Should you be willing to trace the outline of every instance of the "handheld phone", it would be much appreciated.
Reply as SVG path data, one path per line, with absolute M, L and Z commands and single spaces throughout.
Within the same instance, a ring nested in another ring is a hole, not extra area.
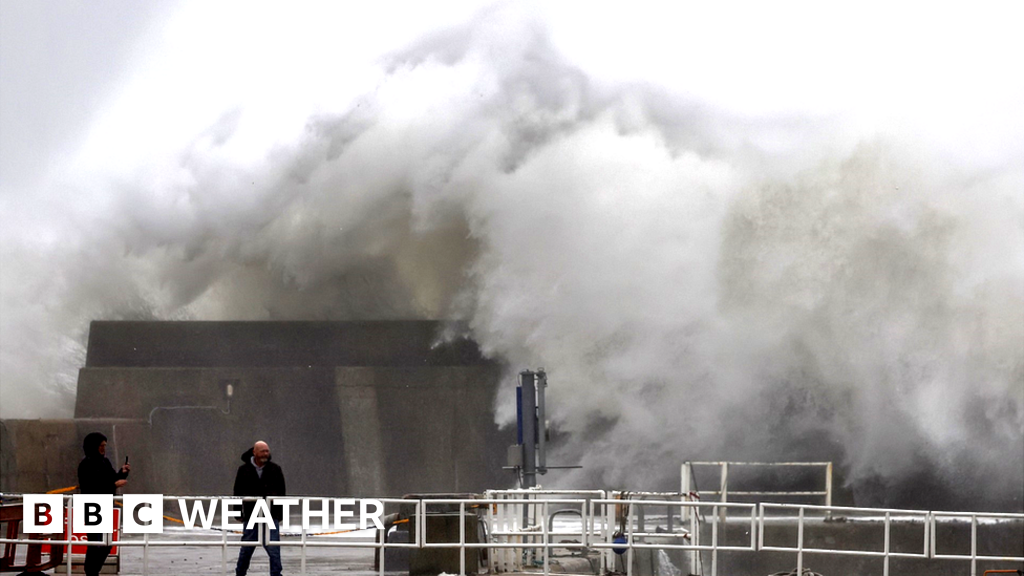
M 123 464 L 127 465 L 128 463 L 128 457 L 127 454 L 125 458 L 125 463 Z

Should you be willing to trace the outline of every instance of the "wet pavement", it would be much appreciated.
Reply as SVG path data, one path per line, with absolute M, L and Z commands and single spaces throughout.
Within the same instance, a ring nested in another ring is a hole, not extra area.
M 141 546 L 124 546 L 120 548 L 122 576 L 165 575 L 234 575 L 235 562 L 239 552 L 238 535 L 229 535 L 227 547 L 223 546 L 223 534 L 215 531 L 187 531 L 181 530 L 151 536 L 152 545 L 147 550 Z M 379 573 L 374 568 L 375 548 L 337 547 L 324 547 L 325 542 L 365 543 L 373 545 L 373 537 L 309 537 L 305 549 L 305 568 L 303 572 L 303 552 L 300 546 L 286 545 L 292 543 L 301 544 L 301 538 L 297 536 L 283 536 L 281 550 L 283 573 L 289 575 L 321 576 L 342 574 L 354 576 L 371 576 Z M 256 576 L 269 574 L 269 564 L 266 552 L 258 547 L 253 556 L 248 573 Z M 179 542 L 187 545 L 159 546 L 159 542 Z M 134 536 L 130 541 L 141 542 L 142 536 Z M 62 569 L 53 572 L 58 575 L 66 572 Z

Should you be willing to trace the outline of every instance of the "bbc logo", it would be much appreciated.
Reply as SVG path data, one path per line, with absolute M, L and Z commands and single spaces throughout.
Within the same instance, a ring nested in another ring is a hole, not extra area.
M 114 529 L 114 503 L 112 495 L 92 494 L 79 494 L 73 496 L 71 502 L 71 529 L 73 533 L 112 533 Z M 23 525 L 25 534 L 52 534 L 64 532 L 63 518 L 61 512 L 64 505 L 64 497 L 60 495 L 25 494 L 23 502 L 24 516 Z M 163 512 L 163 495 L 127 494 L 122 497 L 124 513 L 123 532 L 130 534 L 161 533 L 163 528 L 162 522 Z

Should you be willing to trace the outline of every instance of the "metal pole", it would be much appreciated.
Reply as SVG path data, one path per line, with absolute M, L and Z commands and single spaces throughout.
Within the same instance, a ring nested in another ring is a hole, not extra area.
M 727 502 L 727 494 L 728 478 L 729 462 L 721 462 L 720 483 L 720 502 Z
M 758 541 L 757 549 L 759 550 L 764 547 L 764 536 L 765 528 L 764 530 L 765 520 L 765 507 L 764 503 L 759 503 L 759 519 L 757 533 L 757 543 Z
M 691 560 L 691 574 L 698 574 L 700 567 L 700 555 L 701 551 L 696 547 L 700 545 L 700 537 L 699 510 L 693 510 L 689 512 L 690 516 L 691 544 L 695 547 L 691 552 L 690 558 Z
M 728 484 L 729 462 L 722 462 L 721 481 L 721 490 L 720 501 L 724 503 L 728 501 L 727 493 L 728 491 Z M 725 516 L 728 510 L 724 507 L 721 507 L 717 512 L 718 519 L 722 524 L 724 530 L 725 520 Z
M 928 558 L 932 557 L 931 556 L 929 545 L 930 544 L 931 520 L 932 515 L 930 511 L 925 517 L 924 524 L 924 542 L 923 555 Z
M 501 527 L 510 534 L 503 538 L 502 542 L 511 543 L 516 542 L 516 536 L 513 532 L 517 531 L 516 520 L 518 518 L 517 509 L 507 504 L 501 504 L 499 507 L 499 513 L 501 517 Z M 502 554 L 502 572 L 511 572 L 516 563 L 516 556 L 513 554 L 519 551 L 511 548 L 503 548 L 499 549 Z
M 717 576 L 718 541 L 719 521 L 719 506 L 715 505 L 713 510 L 712 537 L 712 555 L 711 560 L 712 576 Z
M 627 576 L 633 576 L 633 560 L 634 556 L 633 541 L 633 505 L 632 501 L 628 501 L 627 508 L 627 560 L 627 567 L 626 572 Z
M 548 530 L 549 504 L 545 501 L 542 506 L 542 518 L 543 541 L 544 547 L 543 552 L 544 556 L 543 560 L 544 576 L 549 576 L 550 572 L 549 557 L 549 547 L 550 535 Z
M 681 467 L 681 492 L 683 495 L 684 501 L 691 501 L 690 495 L 691 489 L 691 464 L 688 462 L 684 462 Z M 690 511 L 689 507 L 683 507 L 681 521 L 684 523 L 689 519 Z
M 307 563 L 307 548 L 306 544 L 307 540 L 307 531 L 305 526 L 301 526 L 301 540 L 302 544 L 301 553 L 301 574 L 304 576 L 306 575 Z M 381 557 L 381 563 L 383 563 L 383 557 Z
M 536 434 L 537 430 L 536 419 L 536 400 L 535 373 L 531 371 L 522 371 L 520 375 L 523 417 L 523 488 L 531 488 L 536 486 Z M 526 522 L 525 526 L 530 525 Z
M 66 520 L 65 541 L 67 541 L 66 574 L 69 576 L 72 574 L 72 547 L 71 543 L 72 531 L 72 517 L 71 498 L 69 495 L 65 501 L 65 514 Z
M 971 576 L 977 576 L 977 533 L 978 523 L 976 515 L 971 515 Z
M 460 576 L 466 576 L 466 548 L 465 531 L 466 527 L 465 508 L 465 502 L 461 501 L 459 504 L 459 526 L 460 534 L 459 538 L 460 552 Z
M 502 526 L 501 513 L 503 504 L 488 504 L 487 510 L 488 528 L 488 534 L 492 534 L 500 530 L 504 531 L 506 529 Z M 493 552 L 487 555 L 491 573 L 496 573 L 498 570 L 498 563 L 504 561 L 504 556 L 498 557 L 499 549 L 495 549 Z M 488 498 L 493 496 L 488 492 Z
M 226 574 L 228 573 L 227 546 L 227 532 L 225 529 L 222 533 L 222 565 L 223 573 Z M 220 504 L 223 504 L 223 501 L 220 501 Z M 221 506 L 222 511 L 224 506 Z
M 379 550 L 379 576 L 384 576 L 385 570 L 385 558 L 386 560 L 385 550 L 387 533 L 386 529 L 379 529 L 381 546 Z M 305 562 L 305 557 L 303 557 L 303 561 Z M 305 545 L 303 550 L 305 553 Z M 304 532 L 302 537 L 305 537 Z
M 613 521 L 610 510 L 614 507 L 607 504 L 601 504 L 600 510 L 603 515 L 601 534 L 602 541 L 611 542 L 612 538 L 611 526 L 613 525 Z M 609 548 L 603 551 L 602 556 L 602 568 L 604 574 L 614 568 L 614 552 Z M 595 515 L 598 513 L 595 510 Z
M 760 531 L 760 527 L 757 522 L 757 507 L 751 509 L 751 523 L 752 529 L 750 541 L 751 543 L 751 550 L 753 551 L 757 550 L 756 546 L 756 542 Z
M 547 433 L 546 424 L 545 397 L 545 392 L 547 385 L 547 378 L 544 369 L 540 368 L 536 374 L 537 423 L 537 471 L 542 475 L 546 473 L 546 437 Z
M 803 570 L 803 558 L 804 536 L 804 517 L 805 511 L 803 506 L 799 507 L 798 532 L 798 548 L 797 569 L 796 571 L 798 576 L 802 576 Z
M 833 466 L 832 462 L 828 462 L 826 469 L 826 501 L 825 505 L 831 508 L 832 504 L 832 496 L 833 474 Z M 831 514 L 831 511 L 828 512 Z
M 931 526 L 930 535 L 929 533 L 930 539 L 929 558 L 933 558 L 937 554 L 936 545 L 936 531 L 937 527 L 935 521 L 935 516 L 929 512 Z
M 884 528 L 884 535 L 885 539 L 884 546 L 884 555 L 883 576 L 889 576 L 890 560 L 890 545 L 891 523 L 891 519 L 890 512 L 886 512 L 884 520 L 885 523 Z
M 496 529 L 494 512 L 496 505 L 492 503 L 486 506 L 485 518 L 483 520 L 486 524 L 487 535 L 489 535 L 494 533 Z M 492 553 L 487 555 L 488 567 L 489 572 L 494 573 L 495 571 L 496 557 L 496 549 Z M 494 497 L 489 489 L 484 495 L 488 498 Z

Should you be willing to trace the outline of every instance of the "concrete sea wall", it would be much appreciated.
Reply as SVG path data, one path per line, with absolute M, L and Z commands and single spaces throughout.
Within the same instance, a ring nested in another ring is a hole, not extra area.
M 310 495 L 400 495 L 413 492 L 474 491 L 509 484 L 510 476 L 501 470 L 506 445 L 513 441 L 510 433 L 501 434 L 494 423 L 493 407 L 501 373 L 500 365 L 481 356 L 473 342 L 459 338 L 444 340 L 440 336 L 454 327 L 436 322 L 94 322 L 91 327 L 86 366 L 80 369 L 75 419 L 55 421 L 6 420 L 0 426 L 0 491 L 37 492 L 74 485 L 82 438 L 88 431 L 99 430 L 108 436 L 108 457 L 118 465 L 128 456 L 133 467 L 127 492 L 177 494 L 229 494 L 241 453 L 259 439 L 270 443 L 274 460 L 284 468 L 290 493 Z

